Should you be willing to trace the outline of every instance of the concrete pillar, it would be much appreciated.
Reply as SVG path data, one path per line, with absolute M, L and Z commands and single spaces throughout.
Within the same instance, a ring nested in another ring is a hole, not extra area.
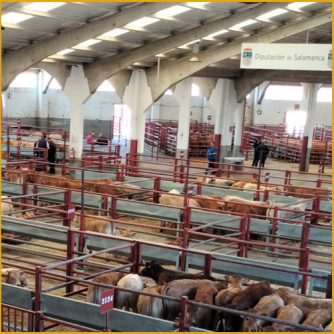
M 190 122 L 191 100 L 191 90 L 192 80 L 191 78 L 187 78 L 176 85 L 174 95 L 179 104 L 179 116 L 178 123 L 177 142 L 177 146 L 176 155 L 178 158 L 183 151 L 184 157 L 188 157 L 189 139 Z
M 241 102 L 243 103 L 238 103 L 235 111 L 234 118 L 235 129 L 234 136 L 234 141 L 233 156 L 236 157 L 240 156 L 241 154 L 240 150 L 241 146 L 243 129 L 243 122 L 244 114 L 245 102 Z
M 300 171 L 308 171 L 309 167 L 309 163 L 312 145 L 313 131 L 315 123 L 315 119 L 317 99 L 317 94 L 319 89 L 321 88 L 322 84 L 306 83 L 302 83 L 303 89 L 303 100 L 301 109 L 307 111 L 307 116 L 306 123 L 304 129 L 303 136 L 304 150 L 302 146 L 301 152 L 301 156 L 299 168 Z
M 158 101 L 156 102 L 155 102 L 151 105 L 150 112 L 150 120 L 159 120 L 160 118 L 160 102 Z
M 215 135 L 221 134 L 220 153 L 220 161 L 222 161 L 224 157 L 228 156 L 231 152 L 230 153 L 231 148 L 232 132 L 230 132 L 230 127 L 232 124 L 233 118 L 233 114 L 237 107 L 236 92 L 234 86 L 234 81 L 226 79 L 219 79 L 216 86 L 213 91 L 210 97 L 209 102 L 212 107 L 215 111 Z
M 47 109 L 43 109 L 43 100 L 44 96 L 43 91 L 43 71 L 39 71 L 37 75 L 37 79 L 36 100 L 36 125 L 41 126 L 47 126 L 48 118 L 48 113 Z M 44 119 L 45 123 L 43 124 L 41 123 Z
M 132 72 L 132 74 L 129 83 L 125 89 L 124 94 L 122 99 L 125 104 L 127 104 L 131 111 L 130 126 L 131 131 L 130 136 L 130 153 L 144 153 L 144 148 L 145 116 L 145 112 L 147 112 L 149 106 L 153 103 L 152 97 L 151 90 L 147 83 L 147 80 L 145 72 L 141 70 L 136 70 Z
M 64 93 L 69 100 L 70 104 L 70 132 L 69 149 L 74 148 L 76 158 L 81 158 L 83 149 L 83 145 L 84 109 L 84 104 L 90 96 L 88 81 L 84 75 L 84 72 L 82 66 L 72 66 L 71 70 L 70 75 L 67 79 L 64 88 Z

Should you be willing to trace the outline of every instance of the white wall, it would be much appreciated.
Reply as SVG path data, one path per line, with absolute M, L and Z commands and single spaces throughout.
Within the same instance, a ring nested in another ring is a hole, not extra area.
M 253 112 L 253 124 L 261 124 L 276 125 L 285 122 L 285 115 L 286 111 L 290 110 L 294 110 L 295 103 L 301 105 L 301 101 L 285 101 L 267 100 L 263 100 L 261 105 L 257 105 L 257 106 Z M 332 104 L 323 102 L 317 102 L 317 111 L 315 119 L 316 123 L 331 125 L 332 123 Z M 257 110 L 261 110 L 263 114 L 259 115 L 257 114 Z
M 37 93 L 35 89 L 25 88 L 9 88 L 6 92 L 2 92 L 5 100 L 5 107 L 3 111 L 3 117 L 13 117 L 17 118 L 24 117 L 35 117 L 37 112 Z

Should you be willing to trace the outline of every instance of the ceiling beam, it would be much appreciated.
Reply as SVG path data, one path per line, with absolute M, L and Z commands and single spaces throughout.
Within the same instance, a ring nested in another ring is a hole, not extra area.
M 133 50 L 111 57 L 105 59 L 85 66 L 85 70 L 86 76 L 89 82 L 91 92 L 94 92 L 101 82 L 110 77 L 119 71 L 129 66 L 133 63 L 177 47 L 186 43 L 206 36 L 221 30 L 226 29 L 244 20 L 255 17 L 285 5 L 285 3 L 267 3 L 245 12 L 235 14 L 225 18 L 217 20 L 193 29 L 150 43 Z
M 132 21 L 140 18 L 143 16 L 150 15 L 162 9 L 168 8 L 171 3 L 143 3 L 131 8 L 125 10 L 109 17 L 104 18 L 70 30 L 46 40 L 24 48 L 11 53 L 3 57 L 3 71 L 2 90 L 7 89 L 10 83 L 15 77 L 18 74 L 45 58 L 62 50 L 73 46 L 84 41 L 95 37 L 115 28 L 123 26 Z
M 152 90 L 152 95 L 155 100 L 161 96 L 170 86 L 199 71 L 209 65 L 236 55 L 241 54 L 241 43 L 272 43 L 276 41 L 299 33 L 327 23 L 332 21 L 331 12 L 317 14 L 309 18 L 294 22 L 288 25 L 284 25 L 276 29 L 256 35 L 212 49 L 200 52 L 199 55 L 201 62 L 189 62 L 189 55 L 178 60 L 160 66 L 160 80 L 158 85 L 156 84 L 157 70 L 157 66 L 147 72 L 147 78 Z

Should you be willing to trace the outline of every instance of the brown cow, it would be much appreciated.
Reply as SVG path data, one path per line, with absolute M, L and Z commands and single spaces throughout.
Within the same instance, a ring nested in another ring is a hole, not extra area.
M 190 325 L 206 329 L 214 329 L 214 323 L 213 323 L 215 312 L 214 310 L 206 307 L 194 305 L 190 305 L 188 313 L 188 321 Z M 203 303 L 213 305 L 215 297 L 220 290 L 227 285 L 224 283 L 208 281 L 199 281 L 199 286 L 195 296 L 194 301 Z
M 89 231 L 101 233 L 110 235 L 114 235 L 115 233 L 115 228 L 113 223 L 105 220 L 107 217 L 90 215 L 91 216 L 84 216 L 84 229 L 85 231 Z M 79 226 L 80 224 L 80 219 L 81 211 L 77 210 L 73 222 L 75 226 Z M 105 219 L 100 219 L 103 218 Z
M 239 292 L 237 296 L 235 296 L 230 304 L 226 306 L 231 309 L 240 310 L 247 310 L 255 306 L 260 299 L 265 296 L 273 294 L 275 292 L 270 286 L 270 282 L 260 282 L 251 285 L 245 289 Z M 235 331 L 239 332 L 242 331 L 242 324 L 243 322 L 241 317 L 237 315 L 227 312 L 223 312 L 223 316 L 225 320 L 225 331 Z M 223 325 L 221 321 L 220 327 Z M 222 327 L 218 329 L 221 331 Z
M 303 322 L 304 325 L 312 326 L 313 327 L 322 329 L 331 321 L 332 315 L 330 310 L 326 309 L 320 309 L 318 310 L 314 310 L 309 313 L 307 317 Z
M 195 196 L 194 199 L 200 206 L 200 207 L 212 210 L 222 210 L 224 209 L 225 203 L 218 201 L 222 198 L 219 196 Z
M 231 280 L 229 286 L 225 289 L 219 291 L 215 298 L 215 305 L 220 306 L 225 306 L 231 303 L 233 299 L 242 289 L 242 280 L 243 280 L 240 276 L 236 275 L 231 275 Z
M 28 281 L 24 272 L 17 268 L 3 268 L 1 269 L 2 275 L 2 282 L 9 284 L 28 288 Z
M 138 299 L 137 305 L 138 313 L 156 318 L 163 318 L 163 306 L 162 299 L 160 298 L 151 297 L 151 296 L 140 295 Z M 163 286 L 161 285 L 155 285 L 157 286 L 147 287 L 142 291 L 153 293 L 161 295 L 162 290 Z
M 278 309 L 284 306 L 284 302 L 280 296 L 276 293 L 271 295 L 265 296 L 261 298 L 254 308 L 246 310 L 246 311 L 255 315 L 261 315 L 271 317 L 273 317 Z M 252 331 L 250 332 L 259 331 L 259 328 L 263 326 L 266 321 L 248 316 L 244 317 L 243 331 L 245 332 Z
M 292 303 L 290 304 L 282 307 L 278 310 L 276 319 L 289 322 L 293 324 L 299 324 L 303 318 L 303 312 L 297 307 Z M 271 331 L 289 331 L 289 330 L 292 326 L 282 324 L 278 323 L 274 323 L 270 326 L 262 327 L 262 331 L 266 331 L 264 332 Z
M 285 305 L 292 303 L 302 310 L 304 314 L 304 316 L 308 316 L 308 314 L 312 311 L 317 309 L 330 310 L 332 309 L 332 299 L 312 298 L 300 295 L 297 295 L 289 291 L 289 289 L 285 288 L 279 288 L 278 287 L 277 292 L 283 300 Z
M 91 282 L 106 284 L 116 286 L 118 282 L 121 278 L 125 276 L 126 275 L 120 272 L 109 272 L 111 273 L 107 273 L 94 277 Z M 108 290 L 108 288 L 99 287 L 99 286 L 90 285 L 88 289 L 87 296 L 87 301 L 91 303 L 95 303 L 99 304 L 101 301 L 101 294 L 104 290 Z
M 285 185 L 284 188 L 285 194 L 288 196 L 292 196 L 302 198 L 310 198 L 318 196 L 326 197 L 331 196 L 331 191 L 327 189 L 323 188 L 313 187 L 315 188 L 309 188 L 301 187 L 290 185 Z

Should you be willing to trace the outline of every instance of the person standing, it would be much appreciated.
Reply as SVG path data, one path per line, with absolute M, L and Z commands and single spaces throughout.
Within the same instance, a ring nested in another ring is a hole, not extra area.
M 266 141 L 263 141 L 262 143 L 258 145 L 259 155 L 260 163 L 260 167 L 265 167 L 265 162 L 268 156 L 270 150 L 268 146 Z
M 254 144 L 253 143 L 254 151 L 254 156 L 252 164 L 253 167 L 257 167 L 259 159 L 259 152 L 258 147 L 261 143 L 261 139 L 260 138 L 256 138 Z
M 49 165 L 49 173 L 54 174 L 56 173 L 55 169 L 56 157 L 57 147 L 54 141 L 53 141 L 50 136 L 48 139 L 49 148 L 48 151 L 48 160 L 50 164 Z
M 86 140 L 86 144 L 90 145 L 94 145 L 94 140 L 95 134 L 96 133 L 92 132 L 86 137 L 85 142 Z
M 207 153 L 208 164 L 208 168 L 216 168 L 217 150 L 217 149 L 214 142 L 212 142 L 210 147 L 208 148 Z M 206 169 L 205 174 L 209 173 L 211 174 L 215 174 L 215 171 L 211 171 L 208 169 Z
M 41 138 L 37 141 L 36 148 L 36 154 L 38 158 L 40 158 L 44 159 L 46 153 L 49 148 L 49 144 L 47 140 L 47 136 L 45 132 L 43 132 Z M 36 171 L 46 171 L 46 164 L 36 164 Z

